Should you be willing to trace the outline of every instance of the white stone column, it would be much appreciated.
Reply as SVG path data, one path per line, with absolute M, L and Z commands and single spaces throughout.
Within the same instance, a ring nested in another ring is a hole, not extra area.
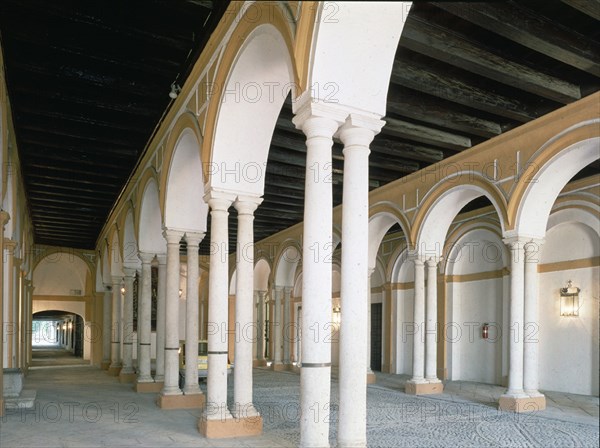
M 139 257 L 142 263 L 140 283 L 138 298 L 138 322 L 137 326 L 139 343 L 138 362 L 138 372 L 137 383 L 143 383 L 154 382 L 151 373 L 151 278 L 151 263 L 154 257 L 154 254 L 140 252 Z
M 255 291 L 257 298 L 257 324 L 256 347 L 256 357 L 259 365 L 262 365 L 264 362 L 264 337 L 265 331 L 264 308 L 266 291 Z
M 178 354 L 179 346 L 179 303 L 180 249 L 180 242 L 183 236 L 183 232 L 170 229 L 165 229 L 163 235 L 167 242 L 166 304 L 165 315 L 165 371 L 164 384 L 160 396 L 177 395 L 183 394 L 178 385 L 179 377 L 179 358 Z
M 232 417 L 227 405 L 227 400 L 228 324 L 228 257 L 229 253 L 228 248 L 228 210 L 235 198 L 234 196 L 222 193 L 210 192 L 204 197 L 211 209 L 211 248 L 209 278 L 208 347 L 207 407 L 203 418 L 207 426 L 212 421 L 224 421 Z
M 166 297 L 167 259 L 165 254 L 157 254 L 158 269 L 157 288 L 157 311 L 156 334 L 156 369 L 154 378 L 157 383 L 164 381 L 165 365 L 165 343 L 166 321 Z
M 542 397 L 545 396 L 538 391 L 539 384 L 539 315 L 538 311 L 539 289 L 539 282 L 538 265 L 541 247 L 545 240 L 538 239 L 525 243 L 524 290 L 524 390 L 530 397 Z
M 441 382 L 437 377 L 437 338 L 438 332 L 437 309 L 437 270 L 438 260 L 430 258 L 426 260 L 427 278 L 426 301 L 426 320 L 425 333 L 426 341 L 425 378 L 430 382 Z
M 504 240 L 510 249 L 511 259 L 510 290 L 509 361 L 509 368 L 508 389 L 504 396 L 515 398 L 520 398 L 525 397 L 523 386 L 523 357 L 524 353 L 523 346 L 524 314 L 524 241 L 517 239 Z
M 136 270 L 132 268 L 124 268 L 125 293 L 124 297 L 122 334 L 123 340 L 123 367 L 119 375 L 123 378 L 123 375 L 133 375 L 135 372 L 133 368 L 133 292 L 133 286 Z
M 329 447 L 329 421 L 322 417 L 323 412 L 328 413 L 327 405 L 330 401 L 331 347 L 326 334 L 327 324 L 331 321 L 332 305 L 331 289 L 332 283 L 332 273 L 331 260 L 333 246 L 332 239 L 332 138 L 339 126 L 339 122 L 332 118 L 315 115 L 321 113 L 322 104 L 313 104 L 307 103 L 293 119 L 296 127 L 301 128 L 307 138 L 306 143 L 307 148 L 303 237 L 303 302 L 301 360 L 301 383 L 300 402 L 301 408 L 300 431 L 300 447 Z
M 367 120 L 351 114 L 340 130 L 340 138 L 344 144 L 344 168 L 342 226 L 342 240 L 344 245 L 342 249 L 340 341 L 339 350 L 339 408 L 338 447 L 366 447 L 367 399 L 366 395 L 367 379 L 365 373 L 370 363 L 368 359 L 369 300 L 368 251 L 368 236 L 369 145 L 384 123 L 379 120 Z
M 103 354 L 101 366 L 104 371 L 109 368 L 111 357 L 111 312 L 112 290 L 112 286 L 109 284 L 104 284 L 105 291 L 103 301 L 103 313 L 102 336 L 102 342 Z
M 201 233 L 186 232 L 185 238 L 187 245 L 187 271 L 186 314 L 186 331 L 185 354 L 185 385 L 183 391 L 185 395 L 202 394 L 198 384 L 198 366 L 199 316 L 199 299 L 198 295 L 199 281 L 199 272 L 198 255 L 199 245 L 205 234 Z
M 109 369 L 109 373 L 117 376 L 122 366 L 121 359 L 121 283 L 122 277 L 118 276 L 112 276 L 112 318 L 111 341 L 111 363 Z
M 274 287 L 273 289 L 274 303 L 272 320 L 273 336 L 272 334 L 273 342 L 273 370 L 281 369 L 283 363 L 282 354 L 282 350 L 283 328 L 281 316 L 282 306 L 281 306 L 283 291 L 282 287 Z
M 263 199 L 256 197 L 238 197 L 234 205 L 238 213 L 236 282 L 235 317 L 236 334 L 234 350 L 235 354 L 234 383 L 234 402 L 233 415 L 237 418 L 255 417 L 259 415 L 253 404 L 252 351 L 253 306 L 254 268 L 254 237 L 253 228 L 254 212 Z
M 424 263 L 420 258 L 413 258 L 415 268 L 414 279 L 414 323 L 415 327 L 413 345 L 413 375 L 410 382 L 417 384 L 425 382 L 424 375 L 424 345 L 423 336 L 425 328 L 424 322 L 425 318 Z
M 283 308 L 283 323 L 284 327 L 283 336 L 283 364 L 286 366 L 291 366 L 292 363 L 291 358 L 291 344 L 294 337 L 292 333 L 293 327 L 291 320 L 291 297 L 292 287 L 285 287 L 283 290 L 284 297 Z

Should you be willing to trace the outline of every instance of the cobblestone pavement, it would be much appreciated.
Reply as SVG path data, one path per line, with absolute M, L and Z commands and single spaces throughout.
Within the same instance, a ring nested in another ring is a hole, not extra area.
M 203 439 L 197 430 L 198 410 L 182 410 L 162 411 L 156 407 L 154 394 L 136 394 L 128 384 L 121 384 L 98 369 L 87 367 L 30 370 L 25 387 L 37 390 L 37 406 L 31 411 L 9 411 L 0 423 L 0 448 L 25 447 L 186 447 L 297 447 L 299 440 L 299 375 L 291 373 L 277 373 L 262 369 L 254 370 L 255 403 L 264 418 L 264 433 L 261 437 L 214 440 Z M 404 378 L 399 375 L 378 375 L 378 383 L 368 387 L 368 421 L 367 426 L 369 447 L 598 447 L 599 427 L 597 418 L 598 398 L 548 392 L 549 410 L 527 415 L 499 412 L 491 401 L 502 388 L 474 383 L 453 382 L 446 385 L 446 393 L 433 397 L 417 397 L 404 394 L 401 388 Z M 317 403 L 315 417 L 330 420 L 330 444 L 335 447 L 337 424 L 337 381 L 333 380 L 331 404 Z

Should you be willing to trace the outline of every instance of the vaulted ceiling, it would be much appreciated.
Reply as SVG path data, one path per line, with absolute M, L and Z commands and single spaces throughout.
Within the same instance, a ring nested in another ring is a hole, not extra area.
M 184 0 L 97 2 L 27 0 L 1 0 L 0 5 L 0 27 L 10 99 L 37 243 L 92 249 L 111 208 L 169 104 L 169 85 L 174 81 L 183 84 L 191 66 L 223 12 L 227 2 Z M 485 141 L 599 90 L 600 84 L 600 1 L 599 0 L 459 3 L 414 2 L 398 47 L 388 95 L 386 125 L 372 143 L 370 163 L 370 188 L 376 188 Z M 291 124 L 291 102 L 287 101 L 278 120 L 269 153 L 264 201 L 255 214 L 255 240 L 259 240 L 303 220 L 305 148 L 303 135 Z M 334 146 L 333 174 L 334 206 L 342 203 L 343 149 L 338 141 Z M 235 247 L 235 211 L 230 216 L 231 248 Z M 582 172 L 581 177 L 599 171 L 596 163 Z M 209 247 L 205 237 L 203 253 Z

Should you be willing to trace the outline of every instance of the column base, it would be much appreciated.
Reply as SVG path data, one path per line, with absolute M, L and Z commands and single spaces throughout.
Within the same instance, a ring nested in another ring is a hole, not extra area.
M 546 409 L 546 403 L 545 396 L 540 394 L 539 396 L 516 396 L 504 395 L 499 398 L 499 404 L 498 409 L 504 411 L 510 411 L 520 413 L 541 411 Z
M 275 363 L 271 365 L 273 371 L 285 371 L 287 370 L 287 366 L 281 363 L 282 364 L 275 364 Z
M 162 390 L 164 385 L 162 382 L 158 383 L 154 382 L 140 382 L 134 381 L 134 390 L 138 393 L 158 393 Z
M 134 372 L 130 373 L 125 373 L 121 372 L 119 372 L 119 382 L 122 383 L 134 383 L 137 377 L 137 376 Z
M 266 367 L 267 365 L 267 361 L 265 360 L 253 360 L 253 367 Z
M 198 422 L 198 428 L 200 433 L 207 438 L 221 438 L 244 437 L 262 435 L 263 421 L 261 416 L 257 416 L 240 418 L 235 418 L 231 417 L 220 419 L 207 419 L 201 416 Z
M 375 373 L 371 372 L 367 372 L 367 384 L 375 384 L 377 381 Z
M 417 382 L 410 380 L 405 384 L 405 393 L 413 395 L 422 395 L 439 394 L 443 392 L 443 384 L 441 381 L 433 382 L 426 381 L 422 382 Z
M 108 370 L 110 365 L 110 361 L 102 361 L 100 367 L 101 370 Z
M 200 408 L 204 407 L 205 399 L 205 395 L 201 393 L 200 394 L 184 395 L 165 395 L 159 394 L 157 401 L 157 405 L 162 409 L 193 409 Z
M 111 366 L 106 370 L 108 371 L 106 373 L 110 376 L 119 376 L 121 369 L 122 371 L 122 366 Z

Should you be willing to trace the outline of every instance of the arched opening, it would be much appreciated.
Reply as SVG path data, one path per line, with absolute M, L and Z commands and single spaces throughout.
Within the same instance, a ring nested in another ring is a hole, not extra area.
M 472 381 L 490 384 L 502 384 L 502 378 L 506 371 L 507 344 L 503 343 L 508 333 L 508 277 L 506 269 L 508 261 L 505 247 L 499 235 L 499 229 L 481 226 L 465 230 L 453 245 L 446 259 L 446 307 L 448 311 L 447 322 L 441 329 L 441 335 L 447 343 L 447 364 L 449 379 L 454 380 Z M 486 324 L 489 329 L 487 338 L 482 337 L 482 328 Z
M 392 287 L 392 294 L 393 300 L 396 305 L 396 311 L 393 317 L 397 324 L 397 328 L 392 340 L 396 346 L 393 350 L 394 360 L 392 365 L 393 373 L 400 374 L 411 374 L 413 364 L 412 359 L 413 353 L 414 317 L 414 264 L 408 258 L 408 249 L 400 247 L 391 258 L 393 265 L 390 278 Z
M 83 317 L 68 310 L 47 310 L 34 312 L 32 322 L 32 367 L 43 368 L 41 367 L 89 364 L 89 360 L 84 360 L 84 350 L 85 344 L 92 336 L 91 327 L 86 327 Z
M 369 324 L 369 343 L 371 370 L 389 373 L 397 371 L 395 364 L 397 345 L 396 338 L 399 322 L 398 307 L 399 303 L 397 291 L 391 287 L 386 288 L 387 279 L 385 270 L 381 260 L 389 259 L 390 255 L 407 247 L 408 221 L 402 213 L 393 205 L 384 203 L 375 205 L 371 208 L 374 213 L 369 219 L 369 243 L 368 262 L 369 272 L 372 272 L 370 279 L 369 304 L 370 319 Z
M 598 216 L 573 207 L 554 212 L 550 217 L 544 243 L 540 250 L 539 279 L 539 311 L 540 389 L 546 390 L 598 396 L 599 391 L 598 316 L 600 291 L 599 287 L 600 269 L 597 262 L 600 252 L 599 221 Z M 565 287 L 569 279 L 575 287 L 580 288 L 578 301 L 577 316 L 562 316 L 560 306 L 560 289 Z

